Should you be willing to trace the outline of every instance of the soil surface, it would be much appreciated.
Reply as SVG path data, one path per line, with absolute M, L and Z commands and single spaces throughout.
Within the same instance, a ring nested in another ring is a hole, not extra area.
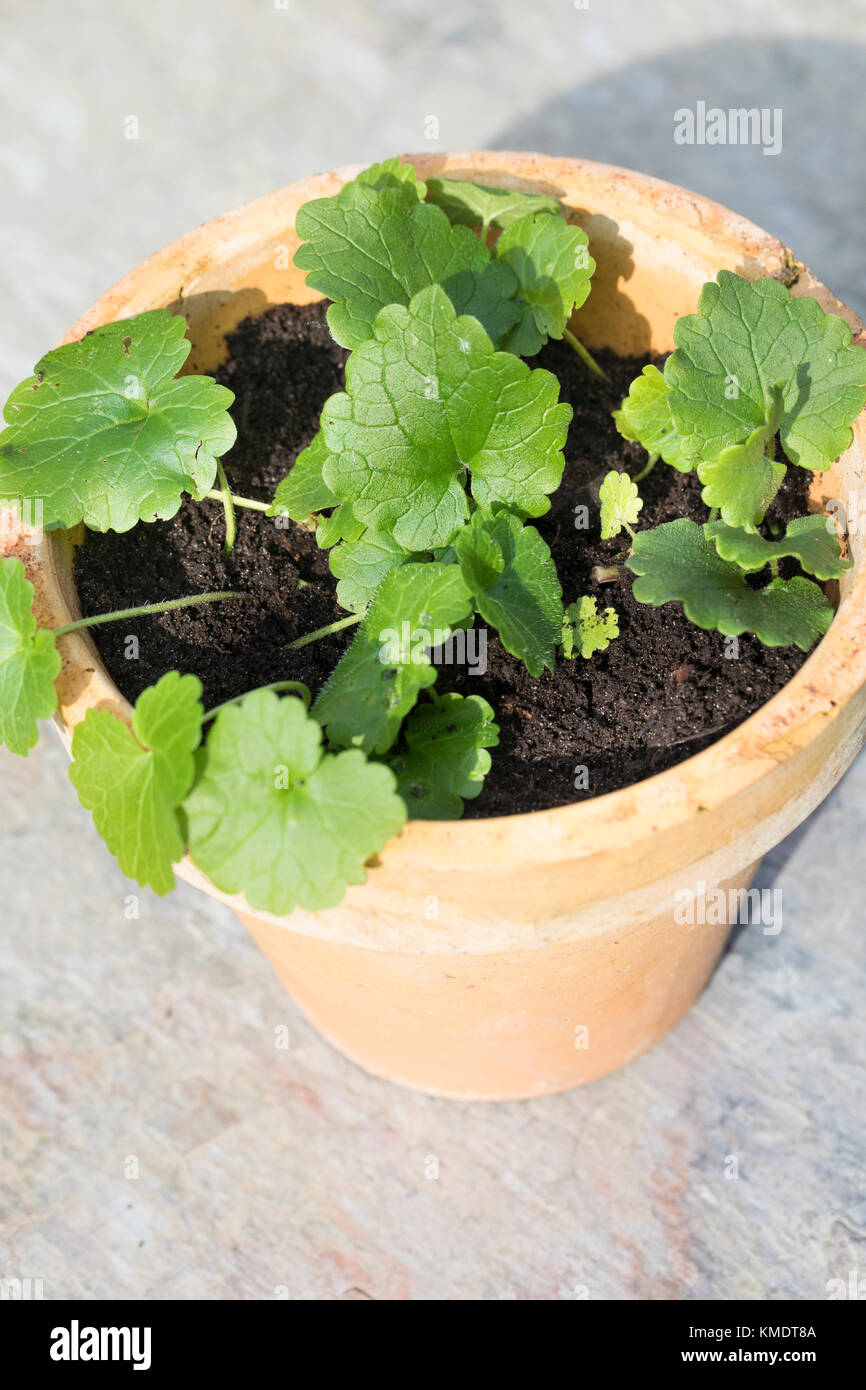
M 726 657 L 726 638 L 690 625 L 676 603 L 658 609 L 633 602 L 629 571 L 600 585 L 590 577 L 594 565 L 615 565 L 627 555 L 627 542 L 599 540 L 598 487 L 608 469 L 638 471 L 647 459 L 641 447 L 621 440 L 610 415 L 647 359 L 597 354 L 610 380 L 603 382 L 591 375 L 566 343 L 550 343 L 530 364 L 554 371 L 574 412 L 566 446 L 564 479 L 548 514 L 535 523 L 552 548 L 566 603 L 588 593 L 619 613 L 620 638 L 590 660 L 558 661 L 555 672 L 534 680 L 488 631 L 486 674 L 471 674 L 466 667 L 442 666 L 436 687 L 483 695 L 495 708 L 501 736 L 482 795 L 466 807 L 467 816 L 488 816 L 554 807 L 621 787 L 673 766 L 729 731 L 769 699 L 806 660 L 798 648 L 764 648 L 753 636 L 740 636 L 738 657 Z M 239 507 L 237 544 L 231 557 L 223 555 L 224 517 L 219 502 L 187 502 L 171 521 L 138 526 L 127 534 L 89 534 L 77 555 L 76 578 L 85 615 L 208 590 L 239 589 L 249 597 L 95 629 L 91 632 L 112 677 L 130 701 L 169 669 L 195 673 L 203 683 L 206 708 L 262 684 L 282 679 L 301 679 L 316 694 L 351 639 L 351 629 L 291 653 L 284 646 L 294 638 L 345 616 L 335 601 L 335 581 L 313 535 L 293 523 Z M 241 323 L 229 339 L 230 356 L 216 378 L 234 391 L 238 441 L 223 463 L 235 493 L 266 501 L 316 431 L 323 402 L 343 385 L 344 353 L 328 335 L 324 304 L 277 307 Z M 698 480 L 660 464 L 639 484 L 644 503 L 640 525 L 649 527 L 682 515 L 705 521 Z M 805 513 L 809 474 L 791 467 L 767 522 Z

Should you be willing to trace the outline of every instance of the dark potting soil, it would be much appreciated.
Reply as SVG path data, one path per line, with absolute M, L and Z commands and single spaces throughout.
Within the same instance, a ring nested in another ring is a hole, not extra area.
M 565 475 L 548 514 L 536 523 L 552 549 L 566 602 L 588 593 L 619 613 L 620 638 L 590 660 L 562 661 L 536 681 L 488 630 L 486 673 L 473 675 L 467 666 L 441 666 L 436 688 L 483 695 L 495 709 L 501 737 L 483 792 L 465 814 L 488 816 L 554 807 L 621 787 L 663 770 L 696 753 L 744 720 L 789 680 L 806 658 L 797 648 L 766 648 L 750 635 L 739 637 L 739 656 L 729 659 L 730 640 L 692 626 L 675 603 L 656 608 L 635 603 L 628 570 L 610 584 L 592 581 L 592 567 L 619 563 L 628 552 L 625 540 L 599 540 L 598 487 L 608 469 L 638 471 L 647 459 L 640 446 L 623 442 L 610 417 L 646 359 L 597 354 L 610 380 L 602 382 L 587 371 L 567 343 L 550 343 L 530 364 L 554 371 L 574 412 L 565 447 Z M 302 527 L 239 507 L 234 554 L 223 555 L 224 517 L 219 502 L 187 502 L 171 521 L 139 526 L 127 534 L 89 534 L 77 554 L 76 577 L 83 613 L 92 614 L 207 590 L 238 589 L 249 597 L 98 628 L 91 633 L 114 680 L 130 701 L 169 669 L 195 673 L 202 681 L 206 708 L 280 678 L 304 681 L 315 696 L 351 639 L 352 628 L 292 653 L 285 643 L 346 615 L 337 605 L 326 553 Z M 235 493 L 266 500 L 315 433 L 324 400 L 342 386 L 346 353 L 332 342 L 327 328 L 324 305 L 278 306 L 242 322 L 229 339 L 230 356 L 216 377 L 234 392 L 238 441 L 223 463 Z M 660 464 L 641 483 L 642 527 L 684 516 L 705 520 L 698 480 Z M 785 520 L 805 511 L 809 475 L 792 467 L 767 519 Z

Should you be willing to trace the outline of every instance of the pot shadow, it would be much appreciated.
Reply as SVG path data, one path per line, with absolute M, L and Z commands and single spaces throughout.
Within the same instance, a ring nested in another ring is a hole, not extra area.
M 182 289 L 174 300 L 166 306 L 172 314 L 182 314 L 187 322 L 187 331 L 193 347 L 183 369 L 183 374 L 214 373 L 227 356 L 226 337 L 243 318 L 260 316 L 269 306 L 270 302 L 261 289 L 253 285 L 233 290 L 214 290 L 185 296 Z
M 775 234 L 846 302 L 863 314 L 866 304 L 862 278 L 863 185 L 859 175 L 866 124 L 866 107 L 862 100 L 864 54 L 861 47 L 822 39 L 777 37 L 752 40 L 732 38 L 642 60 L 575 86 L 499 130 L 488 143 L 492 149 L 541 150 L 549 154 L 579 156 L 641 170 L 717 200 Z M 710 107 L 781 110 L 781 150 L 765 156 L 760 145 L 681 145 L 674 142 L 675 113 L 682 108 L 694 110 L 698 99 Z M 578 11 L 578 22 L 592 22 Z

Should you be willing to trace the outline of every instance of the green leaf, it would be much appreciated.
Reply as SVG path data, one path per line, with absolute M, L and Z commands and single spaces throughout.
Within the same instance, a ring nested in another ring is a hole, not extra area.
M 561 644 L 565 658 L 571 659 L 577 649 L 583 658 L 588 659 L 595 653 L 606 650 L 612 641 L 619 636 L 618 616 L 612 607 L 606 608 L 603 613 L 598 613 L 596 597 L 583 596 L 575 603 L 568 605 L 563 619 Z
M 506 265 L 491 259 L 481 270 L 463 271 L 449 278 L 443 286 L 458 316 L 470 315 L 479 320 L 494 346 L 498 348 L 507 334 L 518 322 L 522 313 L 519 301 L 514 298 L 517 286 L 514 275 Z
M 455 549 L 465 581 L 484 620 L 496 627 L 505 648 L 524 662 L 531 675 L 540 677 L 545 667 L 554 669 L 556 648 L 561 632 L 562 594 L 553 559 L 548 546 L 535 528 L 506 513 L 494 516 L 479 509 L 455 539 Z
M 489 227 L 507 228 L 515 221 L 525 216 L 537 213 L 559 214 L 561 210 L 557 199 L 550 195 L 492 188 L 467 181 L 435 178 L 427 181 L 427 196 L 430 201 L 443 209 L 452 223 L 474 227 L 480 225 L 485 233 Z
M 665 365 L 665 378 L 671 390 L 670 403 L 676 426 L 685 437 L 685 450 L 705 460 L 715 459 L 724 448 L 740 443 L 771 418 L 774 386 L 782 385 L 781 442 L 789 460 L 811 470 L 823 470 L 852 443 L 852 423 L 866 402 L 866 351 L 852 343 L 851 331 L 841 318 L 824 313 L 813 297 L 793 297 L 785 287 L 771 278 L 751 282 L 731 272 L 723 271 L 701 291 L 697 314 L 680 317 L 673 332 L 677 349 Z
M 333 549 L 329 558 L 331 572 L 339 581 L 337 588 L 337 602 L 348 611 L 361 612 L 367 607 L 386 575 L 396 566 L 402 563 L 410 553 L 390 536 L 366 527 L 357 539 L 345 539 Z
M 397 157 L 392 157 L 383 161 L 373 164 L 356 176 L 355 183 L 366 185 L 375 189 L 394 188 L 402 190 L 406 196 L 422 202 L 427 194 L 427 185 L 418 179 L 415 167 L 409 162 L 403 162 Z
M 344 502 L 338 505 L 330 515 L 320 517 L 316 532 L 317 545 L 323 549 L 329 549 L 342 540 L 353 542 L 359 540 L 366 529 L 365 524 L 356 517 L 350 503 Z
M 843 558 L 835 526 L 830 516 L 812 515 L 794 519 L 787 524 L 785 538 L 775 541 L 765 540 L 760 534 L 733 528 L 721 520 L 705 525 L 706 534 L 714 541 L 717 552 L 724 560 L 735 563 L 742 571 L 757 572 L 772 561 L 787 557 L 794 557 L 808 573 L 823 581 L 839 578 L 852 564 Z
M 321 428 L 316 434 L 308 447 L 299 453 L 290 472 L 278 485 L 268 516 L 286 515 L 298 522 L 304 521 L 314 513 L 336 505 L 338 499 L 332 493 L 323 480 L 323 465 L 329 455 Z
M 471 474 L 472 495 L 482 507 L 501 503 L 532 517 L 542 515 L 550 506 L 548 495 L 560 484 L 564 463 L 562 451 L 572 410 L 558 401 L 558 380 L 548 372 L 530 369 L 508 352 L 495 352 L 476 319 L 457 316 L 441 286 L 432 286 L 415 296 L 408 308 L 392 304 L 376 318 L 375 338 L 352 353 L 346 367 L 346 392 L 330 397 L 322 411 L 322 424 L 331 457 L 324 466 L 325 481 L 337 496 L 351 501 L 355 515 L 366 524 L 389 535 L 408 550 L 423 551 L 447 545 L 468 516 L 467 469 Z
M 407 305 L 418 290 L 440 283 L 449 294 L 452 284 L 459 303 L 473 302 L 473 311 L 493 333 L 516 318 L 517 309 L 503 310 L 501 301 L 512 298 L 517 287 L 513 277 L 490 271 L 491 253 L 468 227 L 453 227 L 441 209 L 406 195 L 405 186 L 372 188 L 356 181 L 345 186 L 337 196 L 305 203 L 297 213 L 296 231 L 303 244 L 294 255 L 295 266 L 307 272 L 307 283 L 334 301 L 328 312 L 329 327 L 338 344 L 355 349 L 372 337 L 377 313 L 388 305 Z M 475 276 L 483 277 L 483 286 L 475 285 Z
M 432 820 L 460 818 L 464 808 L 464 801 L 478 797 L 491 764 L 488 748 L 498 745 L 499 733 L 492 707 L 480 696 L 464 697 L 455 693 L 447 693 L 415 707 L 408 717 L 403 732 L 404 748 L 389 755 L 388 762 L 397 777 L 397 788 L 404 800 L 411 818 Z
M 761 426 L 754 430 L 744 443 L 729 446 L 721 451 L 717 459 L 698 462 L 698 475 L 703 485 L 701 498 L 708 507 L 720 509 L 723 520 L 732 527 L 754 526 L 762 521 L 768 507 L 775 497 L 786 473 L 785 465 L 774 462 L 767 457 L 765 448 L 775 433 L 770 426 Z
M 195 676 L 170 672 L 138 696 L 130 727 L 107 710 L 91 709 L 73 732 L 70 777 L 82 805 L 92 813 L 98 831 L 125 874 L 165 895 L 175 884 L 171 865 L 183 857 L 184 843 L 178 812 L 194 777 L 194 752 L 200 741 L 203 711 L 200 702 L 201 684 Z
M 740 568 L 722 559 L 704 527 L 683 518 L 637 533 L 632 553 L 624 563 L 637 577 L 632 589 L 637 602 L 657 605 L 681 600 L 686 617 L 701 628 L 717 630 L 726 635 L 737 635 L 745 631 L 753 632 L 767 646 L 797 645 L 806 652 L 830 625 L 834 612 L 819 586 L 799 576 L 790 580 L 776 579 L 760 591 L 750 588 Z
M 358 750 L 333 755 L 323 752 L 319 724 L 306 714 L 302 701 L 292 696 L 280 698 L 272 691 L 258 690 L 218 713 L 203 752 L 201 776 L 185 803 L 191 857 L 221 891 L 244 894 L 251 907 L 284 916 L 298 908 L 315 911 L 339 905 L 347 885 L 364 882 L 366 861 L 400 831 L 407 815 L 389 768 L 368 762 Z
M 14 753 L 25 756 L 38 740 L 38 721 L 50 719 L 57 707 L 57 697 L 53 682 L 60 671 L 61 661 L 52 632 L 38 628 L 32 612 L 34 589 L 26 577 L 25 567 L 18 558 L 0 559 L 0 741 Z
M 541 214 L 523 217 L 512 223 L 501 235 L 495 249 L 496 257 L 512 270 L 518 280 L 523 317 L 502 343 L 503 347 L 521 357 L 535 355 L 550 337 L 560 339 L 573 310 L 580 307 L 588 296 L 595 263 L 587 251 L 588 239 L 582 228 L 570 225 L 558 217 Z
M 471 599 L 458 565 L 410 562 L 391 570 L 386 576 L 352 642 L 317 698 L 312 712 L 325 729 L 330 742 L 343 746 L 357 745 L 366 752 L 384 753 L 395 742 L 402 720 L 415 703 L 421 690 L 433 684 L 437 675 L 428 658 L 429 647 L 447 642 L 453 628 L 471 615 Z
M 694 461 L 684 455 L 681 438 L 674 424 L 670 406 L 668 388 L 663 375 L 655 365 L 649 364 L 642 369 L 642 374 L 633 381 L 619 409 L 612 412 L 613 418 L 620 433 L 626 440 L 639 442 L 653 459 L 659 457 L 679 471 L 688 472 L 694 467 Z
M 232 446 L 237 433 L 228 411 L 234 393 L 205 376 L 175 377 L 190 351 L 184 318 L 156 309 L 94 330 L 80 341 L 60 347 L 40 359 L 33 376 L 15 388 L 3 412 L 9 427 L 0 434 L 0 495 L 43 499 L 45 516 L 67 529 L 82 521 L 93 530 L 124 532 L 140 521 L 171 518 L 178 510 L 185 491 L 200 499 L 214 484 L 217 458 Z
M 601 506 L 600 521 L 602 539 L 611 539 L 617 536 L 623 528 L 628 530 L 636 524 L 643 502 L 639 495 L 637 486 L 627 474 L 611 470 L 605 476 L 599 490 L 599 497 Z

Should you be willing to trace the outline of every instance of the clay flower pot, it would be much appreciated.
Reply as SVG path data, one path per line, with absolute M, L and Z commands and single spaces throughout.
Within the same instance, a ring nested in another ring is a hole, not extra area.
M 299 1004 L 326 1037 L 353 1059 L 381 1076 L 439 1095 L 479 1100 L 531 1097 L 579 1085 L 622 1065 L 654 1044 L 683 1016 L 708 980 L 730 930 L 726 922 L 680 924 L 675 909 L 678 891 L 747 888 L 760 858 L 820 804 L 863 744 L 866 713 L 866 567 L 861 536 L 849 537 L 854 565 L 842 583 L 838 616 L 800 671 L 772 700 L 726 737 L 665 773 L 593 800 L 549 811 L 464 822 L 412 822 L 336 909 L 278 919 L 218 892 L 188 859 L 178 866 L 180 876 L 235 909 Z M 669 350 L 676 317 L 695 310 L 700 286 L 725 267 L 750 276 L 775 276 L 843 317 L 861 335 L 863 326 L 775 238 L 706 199 L 637 173 L 579 160 L 483 152 L 413 157 L 422 177 L 440 174 L 555 194 L 587 232 L 598 268 L 591 295 L 573 325 L 590 348 L 608 345 L 622 353 Z M 146 261 L 99 300 L 69 332 L 72 340 L 101 323 L 165 305 L 186 315 L 193 347 L 187 370 L 213 370 L 225 353 L 224 336 L 241 318 L 274 303 L 315 299 L 291 265 L 296 211 L 305 200 L 332 194 L 358 169 L 345 169 L 298 182 L 195 230 Z M 81 616 L 70 567 L 76 535 L 54 533 L 35 543 L 22 531 L 5 548 L 25 560 L 42 623 L 52 627 Z M 85 633 L 62 638 L 58 725 L 68 747 L 73 727 L 93 705 L 130 715 Z M 850 450 L 813 488 L 814 507 L 836 498 L 852 513 L 866 462 L 866 413 Z

